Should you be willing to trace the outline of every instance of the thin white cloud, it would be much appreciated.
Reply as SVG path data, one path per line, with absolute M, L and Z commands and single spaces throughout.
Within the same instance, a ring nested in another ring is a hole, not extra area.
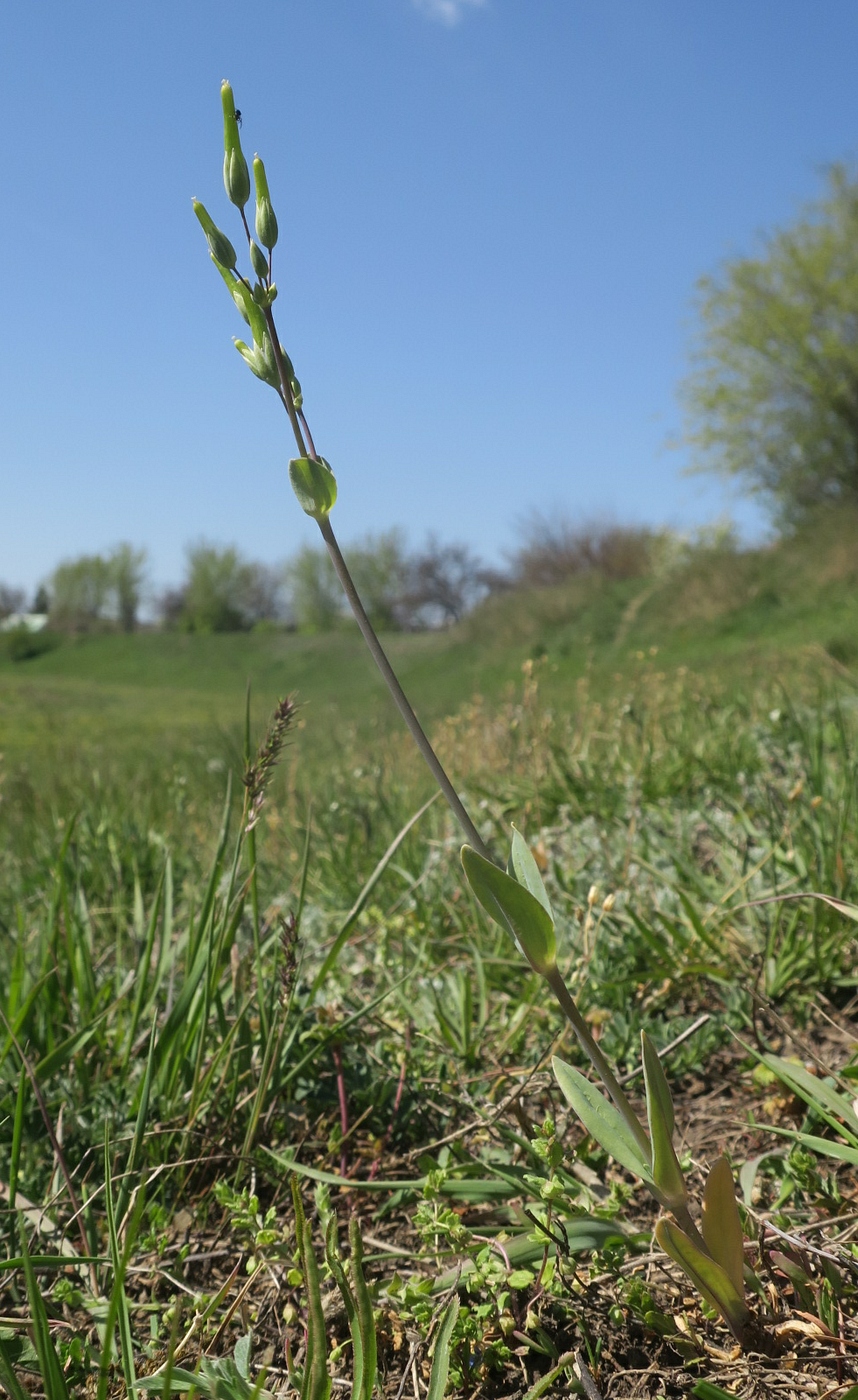
M 428 18 L 449 27 L 453 27 L 461 21 L 468 10 L 482 8 L 487 4 L 487 0 L 412 0 L 415 7 Z

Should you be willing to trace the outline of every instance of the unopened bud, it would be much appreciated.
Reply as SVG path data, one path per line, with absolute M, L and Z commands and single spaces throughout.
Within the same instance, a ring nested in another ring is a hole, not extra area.
M 602 910 L 607 913 L 612 911 L 615 905 L 616 899 L 616 895 L 613 893 L 609 893 L 605 898 L 602 904 Z
M 278 224 L 271 204 L 266 173 L 261 159 L 255 155 L 253 162 L 253 168 L 256 199 L 255 228 L 261 244 L 271 251 L 278 240 Z
M 269 271 L 268 260 L 265 254 L 260 247 L 255 241 L 250 240 L 249 248 L 251 265 L 256 276 L 262 280 L 267 279 Z
M 276 368 L 272 366 L 270 359 L 265 353 L 265 347 L 256 344 L 252 349 L 243 341 L 236 339 L 233 343 L 255 376 L 272 387 L 278 388 L 279 384 Z
M 216 226 L 205 208 L 199 200 L 192 201 L 194 211 L 206 235 L 211 255 L 220 266 L 229 270 L 235 267 L 237 259 L 235 249 L 226 235 Z
M 224 146 L 225 152 L 223 173 L 226 192 L 231 202 L 240 208 L 244 207 L 250 197 L 250 179 L 247 164 L 242 152 L 233 94 L 231 86 L 225 79 L 221 86 L 224 126 Z
M 595 904 L 598 897 L 598 888 L 595 884 L 590 887 L 587 898 L 587 902 L 590 909 Z

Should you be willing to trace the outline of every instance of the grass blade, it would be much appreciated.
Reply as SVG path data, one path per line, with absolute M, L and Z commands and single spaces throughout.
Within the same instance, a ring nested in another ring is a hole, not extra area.
M 443 1400 L 446 1393 L 449 1373 L 451 1340 L 459 1312 L 460 1305 L 458 1295 L 454 1293 L 443 1314 L 435 1342 L 432 1366 L 426 1400 Z

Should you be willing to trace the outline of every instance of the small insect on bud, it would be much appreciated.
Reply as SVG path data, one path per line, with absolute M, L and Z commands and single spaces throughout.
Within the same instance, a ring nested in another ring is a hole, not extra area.
M 261 244 L 271 251 L 278 240 L 278 224 L 271 204 L 266 173 L 261 159 L 255 155 L 253 162 L 253 168 L 256 197 L 255 229 Z
M 262 249 L 255 241 L 251 240 L 249 246 L 250 259 L 253 270 L 257 277 L 263 280 L 267 279 L 269 270 L 268 264 L 268 260 Z
M 231 270 L 235 268 L 237 257 L 234 247 L 226 235 L 216 226 L 205 208 L 200 201 L 194 199 L 192 203 L 194 211 L 205 233 L 211 254 L 214 259 L 221 267 Z
M 238 124 L 232 88 L 228 81 L 224 80 L 221 87 L 224 127 L 224 146 L 225 152 L 223 174 L 226 193 L 231 202 L 240 208 L 244 207 L 250 197 L 250 178 L 247 164 L 241 149 Z

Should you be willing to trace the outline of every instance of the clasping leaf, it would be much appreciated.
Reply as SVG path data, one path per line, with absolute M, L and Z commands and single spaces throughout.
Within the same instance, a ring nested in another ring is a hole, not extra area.
M 493 920 L 508 931 L 534 970 L 546 977 L 556 966 L 556 944 L 553 919 L 547 907 L 547 897 L 544 892 L 542 901 L 523 884 L 466 845 L 462 848 L 461 857 L 465 875 L 476 898 Z
M 658 1198 L 665 1207 L 673 1211 L 682 1210 L 687 1203 L 687 1190 L 673 1145 L 674 1113 L 671 1094 L 659 1057 L 652 1042 L 645 1032 L 641 1032 L 642 1058 L 646 1091 L 647 1111 L 652 1149 L 652 1174 Z
M 555 1056 L 552 1061 L 553 1070 L 560 1089 L 592 1137 L 621 1165 L 640 1178 L 652 1189 L 654 1184 L 651 1166 L 627 1122 L 614 1104 L 577 1070 Z

